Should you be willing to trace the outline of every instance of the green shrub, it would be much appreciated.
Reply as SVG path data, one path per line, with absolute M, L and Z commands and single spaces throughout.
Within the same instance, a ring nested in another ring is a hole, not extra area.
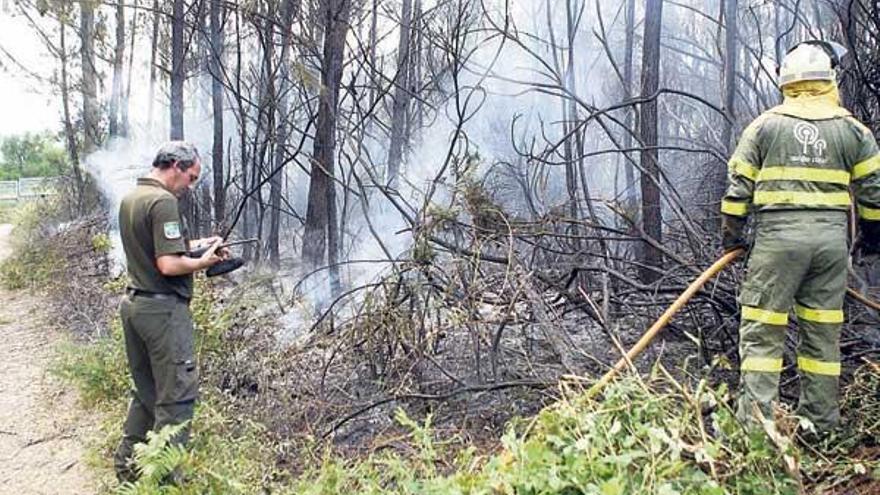
M 45 217 L 51 215 L 57 206 L 51 202 L 28 202 L 19 204 L 10 214 L 14 226 L 10 235 L 10 244 L 13 252 L 4 260 L 0 261 L 0 281 L 6 289 L 15 290 L 30 287 L 40 287 L 45 285 L 56 271 L 60 262 L 60 257 L 51 244 L 43 241 L 42 235 Z
M 76 386 L 80 394 L 80 398 L 87 407 L 95 407 L 102 404 L 117 401 L 127 396 L 127 392 L 132 388 L 124 348 L 121 323 L 117 316 L 112 320 L 109 335 L 86 343 L 72 342 L 65 342 L 60 345 L 51 371 L 57 376 Z
M 110 238 L 108 234 L 104 233 L 100 233 L 93 236 L 91 240 L 92 248 L 95 252 L 100 253 L 105 253 L 109 252 L 112 246 Z
M 511 426 L 503 438 L 504 451 L 485 460 L 477 459 L 469 449 L 458 454 L 449 475 L 438 474 L 437 461 L 451 457 L 442 443 L 432 442 L 429 422 L 420 427 L 398 413 L 398 421 L 409 428 L 416 453 L 405 458 L 393 453 L 374 455 L 362 462 L 353 463 L 327 458 L 321 467 L 309 473 L 289 492 L 316 495 L 340 493 L 369 493 L 442 495 L 491 495 L 585 494 L 608 495 L 636 493 L 666 495 L 680 494 L 709 495 L 733 494 L 798 494 L 799 480 L 790 472 L 791 462 L 796 465 L 797 453 L 787 437 L 743 430 L 724 403 L 725 389 L 666 392 L 670 384 L 662 380 L 649 387 L 630 376 L 608 387 L 604 400 L 593 400 L 580 393 L 563 399 L 520 427 Z M 716 432 L 708 433 L 701 410 L 709 406 L 717 408 L 710 418 Z

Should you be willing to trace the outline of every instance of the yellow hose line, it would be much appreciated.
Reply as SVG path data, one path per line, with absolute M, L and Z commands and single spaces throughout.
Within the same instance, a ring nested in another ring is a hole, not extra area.
M 871 300 L 861 293 L 851 288 L 847 287 L 846 292 L 852 297 L 859 302 L 871 308 L 876 310 L 880 310 L 880 303 Z
M 600 391 L 621 371 L 626 368 L 627 364 L 637 357 L 666 325 L 672 317 L 706 282 L 727 265 L 743 253 L 744 249 L 739 248 L 725 254 L 699 276 L 666 310 L 645 333 L 633 347 L 604 376 L 589 389 L 587 393 L 588 397 L 593 397 Z
M 667 324 L 675 313 L 690 300 L 697 291 L 710 279 L 727 265 L 743 253 L 745 249 L 741 248 L 725 254 L 699 276 L 667 309 L 643 335 L 635 345 L 604 375 L 587 392 L 588 398 L 596 395 L 635 359 Z M 880 310 L 880 303 L 875 302 L 848 286 L 847 293 L 859 302 L 873 309 Z

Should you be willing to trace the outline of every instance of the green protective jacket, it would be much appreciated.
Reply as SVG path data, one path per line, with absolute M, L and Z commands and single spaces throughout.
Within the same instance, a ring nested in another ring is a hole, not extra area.
M 851 204 L 850 185 L 857 201 L 860 219 L 880 222 L 880 150 L 870 130 L 853 117 L 849 112 L 836 104 L 837 92 L 834 86 L 832 93 L 786 98 L 786 102 L 763 113 L 746 128 L 728 165 L 729 186 L 721 204 L 722 213 L 739 217 L 747 216 L 751 211 L 760 212 L 779 210 L 848 210 Z
M 772 404 L 778 400 L 778 384 L 783 365 L 786 332 L 792 308 L 798 324 L 797 366 L 801 379 L 797 413 L 811 420 L 819 430 L 831 430 L 839 423 L 840 327 L 844 320 L 843 307 L 847 269 L 847 212 L 851 204 L 850 189 L 855 196 L 863 223 L 874 224 L 880 219 L 880 151 L 871 132 L 839 106 L 836 86 L 830 82 L 809 81 L 785 87 L 786 102 L 765 112 L 746 129 L 729 164 L 729 186 L 721 207 L 724 214 L 743 220 L 751 212 L 757 212 L 754 247 L 749 256 L 746 275 L 739 298 L 742 307 L 740 331 L 741 387 L 738 404 L 738 417 L 748 422 L 758 409 L 766 419 L 772 416 Z

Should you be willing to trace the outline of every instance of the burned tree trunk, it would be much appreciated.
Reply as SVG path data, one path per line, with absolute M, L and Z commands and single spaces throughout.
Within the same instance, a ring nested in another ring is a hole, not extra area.
M 279 88 L 276 96 L 279 106 L 273 167 L 272 172 L 274 174 L 270 182 L 270 222 L 268 240 L 267 239 L 269 264 L 276 267 L 280 265 L 280 228 L 282 187 L 284 174 L 283 169 L 286 159 L 286 147 L 290 130 L 289 100 L 290 79 L 289 62 L 292 38 L 292 25 L 297 0 L 286 0 L 282 6 L 281 21 L 282 37 L 281 35 L 282 50 L 279 63 Z
M 179 140 L 184 138 L 183 105 L 183 88 L 185 75 L 184 70 L 184 0 L 174 0 L 172 18 L 172 65 L 171 74 L 170 103 L 170 139 Z
M 210 70 L 212 78 L 212 111 L 213 129 L 212 162 L 214 198 L 214 216 L 216 224 L 219 228 L 225 219 L 225 197 L 224 171 L 223 167 L 224 157 L 223 99 L 222 66 L 224 48 L 223 28 L 221 22 L 222 6 L 220 0 L 211 0 L 210 11 L 211 43 L 211 49 Z
M 402 7 L 398 48 L 398 63 L 397 72 L 394 80 L 395 90 L 392 108 L 391 134 L 389 148 L 387 175 L 387 183 L 392 187 L 396 186 L 397 178 L 407 137 L 405 130 L 405 122 L 408 110 L 410 95 L 410 49 L 412 14 L 412 0 L 403 0 Z
M 114 137 L 120 135 L 120 112 L 123 82 L 123 72 L 125 45 L 125 19 L 124 4 L 119 1 L 116 6 L 116 17 L 115 46 L 113 62 L 113 72 L 112 89 L 109 107 L 109 136 Z
M 63 20 L 59 21 L 60 37 L 60 63 L 61 67 L 60 76 L 61 77 L 60 86 L 62 102 L 63 120 L 67 153 L 73 167 L 76 179 L 79 185 L 81 179 L 79 165 L 79 156 L 77 146 L 76 132 L 73 126 L 70 109 L 69 78 L 67 68 L 68 59 L 67 57 L 66 26 Z
M 303 246 L 303 261 L 307 268 L 322 266 L 329 245 L 329 259 L 331 263 L 337 258 L 337 239 L 335 211 L 334 157 L 336 142 L 335 137 L 339 89 L 342 75 L 345 41 L 349 26 L 350 0 L 328 0 L 324 15 L 325 29 L 321 78 L 323 90 L 320 97 L 312 163 L 310 168 L 311 174 Z M 331 286 L 339 281 L 334 282 L 331 276 Z
M 625 26 L 624 75 L 624 95 L 625 99 L 631 99 L 633 88 L 633 65 L 635 18 L 635 0 L 627 0 L 625 15 Z M 625 173 L 625 194 L 626 210 L 630 215 L 636 211 L 637 199 L 634 166 L 628 153 L 622 156 Z M 635 111 L 631 107 L 626 109 L 625 120 L 625 130 L 623 136 L 623 143 L 624 149 L 632 149 L 632 135 L 634 124 Z
M 130 38 L 128 68 L 126 79 L 125 90 L 120 103 L 120 135 L 128 136 L 131 128 L 130 121 L 130 104 L 134 62 L 135 44 L 137 37 L 137 23 L 139 15 L 138 8 L 138 3 L 136 0 L 132 3 L 133 11 L 130 27 Z
M 79 154 L 77 144 L 76 131 L 73 125 L 71 116 L 70 103 L 69 78 L 67 68 L 68 58 L 67 51 L 66 32 L 67 28 L 63 19 L 59 21 L 60 39 L 59 59 L 61 68 L 60 73 L 60 88 L 62 101 L 63 123 L 67 153 L 69 158 L 74 175 L 76 199 L 75 197 L 77 213 L 81 213 L 83 202 L 83 179 L 79 161 Z
M 95 37 L 94 8 L 92 1 L 84 0 L 79 3 L 81 8 L 80 29 L 82 68 L 82 81 L 81 88 L 83 100 L 83 123 L 84 129 L 83 152 L 87 154 L 95 150 L 98 146 L 100 139 L 100 118 L 97 97 L 97 80 L 98 74 L 95 63 L 94 44 Z
M 737 0 L 724 0 L 725 49 L 723 63 L 723 72 L 724 76 L 723 83 L 723 106 L 727 119 L 724 125 L 722 135 L 722 144 L 725 148 L 725 155 L 729 156 L 733 150 L 733 135 L 735 120 L 736 77 L 738 48 L 737 43 Z M 725 162 L 716 163 L 710 178 L 710 189 L 712 193 L 710 200 L 710 208 L 717 212 L 721 200 L 725 192 L 727 167 Z
M 641 89 L 642 98 L 651 98 L 641 104 L 640 121 L 640 138 L 642 142 L 641 165 L 643 172 L 641 176 L 642 229 L 646 235 L 660 242 L 662 235 L 662 213 L 659 188 L 660 180 L 658 156 L 657 110 L 656 95 L 659 85 L 661 27 L 663 0 L 647 0 L 645 19 L 642 66 Z M 641 261 L 645 266 L 641 267 L 640 275 L 643 282 L 652 282 L 658 278 L 657 273 L 652 267 L 660 267 L 662 263 L 662 255 L 658 250 L 645 241 L 642 245 Z
M 151 46 L 150 65 L 150 74 L 148 104 L 147 127 L 148 131 L 152 129 L 154 114 L 155 93 L 156 79 L 156 67 L 159 42 L 159 25 L 160 19 L 159 4 L 158 0 L 154 0 L 152 6 L 153 15 L 152 24 Z

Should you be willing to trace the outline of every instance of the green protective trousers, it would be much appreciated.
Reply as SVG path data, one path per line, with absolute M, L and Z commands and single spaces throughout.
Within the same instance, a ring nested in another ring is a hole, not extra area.
M 741 388 L 737 414 L 745 423 L 753 420 L 756 405 L 766 418 L 772 418 L 772 403 L 778 400 L 780 374 L 783 368 L 783 354 L 789 315 L 792 309 L 798 322 L 797 365 L 800 376 L 800 393 L 797 413 L 813 422 L 818 430 L 826 431 L 835 427 L 840 419 L 838 401 L 838 380 L 840 372 L 840 328 L 844 318 L 842 310 L 846 285 L 848 252 L 846 243 L 847 217 L 845 212 L 800 210 L 758 213 L 755 242 L 747 264 L 747 273 L 741 292 L 742 317 L 740 329 Z
M 192 419 L 198 392 L 198 370 L 194 354 L 194 329 L 190 311 L 186 302 L 174 300 L 159 300 L 135 295 L 123 298 L 120 309 L 129 369 L 135 386 L 123 430 L 123 437 L 114 455 L 114 464 L 118 478 L 123 481 L 137 479 L 131 464 L 134 444 L 146 442 L 147 431 L 159 431 L 166 425 L 180 424 Z M 171 440 L 174 444 L 186 445 L 189 437 L 189 426 Z

